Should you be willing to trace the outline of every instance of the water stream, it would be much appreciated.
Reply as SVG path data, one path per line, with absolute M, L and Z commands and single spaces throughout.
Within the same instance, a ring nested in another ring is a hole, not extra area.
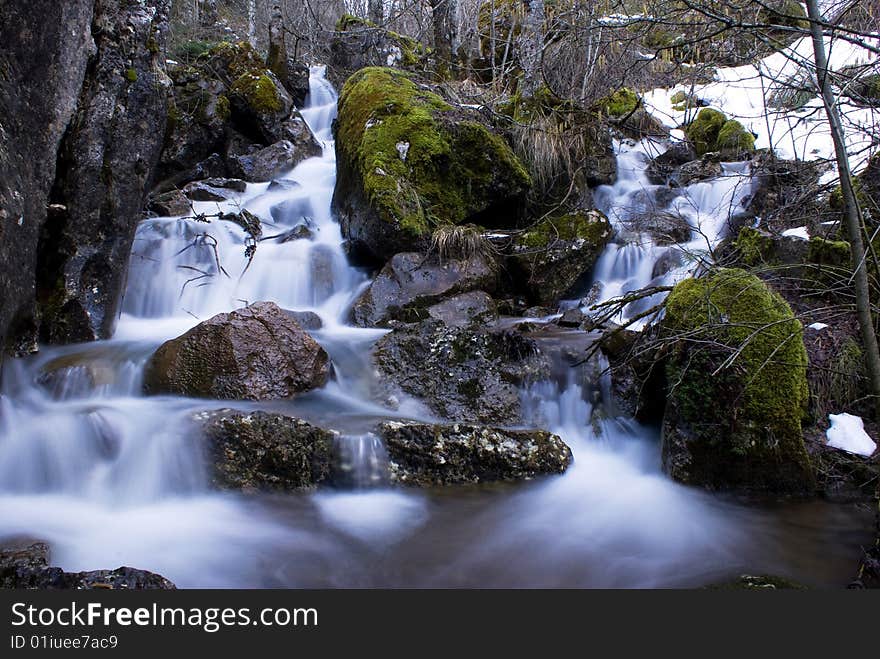
M 228 203 L 196 203 L 196 211 L 210 215 L 245 208 L 262 217 L 264 236 L 251 263 L 244 254 L 248 236 L 232 222 L 155 217 L 140 224 L 132 252 L 120 319 L 112 340 L 45 350 L 31 358 L 6 361 L 0 388 L 0 539 L 33 538 L 50 542 L 53 563 L 69 570 L 112 568 L 123 564 L 156 571 L 183 587 L 473 586 L 622 587 L 696 586 L 743 572 L 771 572 L 816 585 L 839 586 L 850 578 L 861 543 L 867 542 L 868 514 L 820 502 L 748 506 L 671 483 L 660 471 L 657 431 L 626 419 L 593 416 L 602 387 L 579 369 L 560 369 L 561 376 L 522 391 L 529 422 L 562 435 L 576 456 L 566 475 L 524 483 L 414 491 L 385 487 L 383 446 L 369 431 L 380 417 L 429 418 L 419 403 L 405 400 L 393 411 L 372 400 L 369 346 L 385 331 L 353 328 L 345 320 L 350 304 L 368 283 L 366 274 L 348 265 L 330 205 L 336 175 L 331 126 L 336 107 L 335 93 L 317 66 L 312 72 L 310 101 L 302 113 L 325 148 L 322 156 L 305 161 L 278 182 L 249 185 L 247 191 Z M 317 313 L 324 326 L 313 334 L 332 356 L 336 377 L 327 387 L 295 399 L 261 405 L 141 395 L 142 365 L 158 345 L 217 313 L 270 299 L 284 308 Z M 245 495 L 213 492 L 207 487 L 204 461 L 187 419 L 196 411 L 229 407 L 276 409 L 341 431 L 339 451 L 349 476 L 338 488 L 291 495 Z M 597 191 L 597 201 L 620 229 L 649 203 L 679 210 L 695 229 L 691 242 L 660 248 L 644 235 L 610 245 L 596 269 L 601 299 L 655 283 L 676 281 L 694 267 L 748 192 L 748 172 L 730 166 L 723 177 L 671 193 L 650 185 L 645 177 L 647 143 L 619 145 L 619 182 Z M 282 240 L 300 224 L 310 229 L 311 239 Z M 670 251 L 684 255 L 658 275 L 657 266 Z M 571 332 L 545 337 L 548 347 L 571 340 Z

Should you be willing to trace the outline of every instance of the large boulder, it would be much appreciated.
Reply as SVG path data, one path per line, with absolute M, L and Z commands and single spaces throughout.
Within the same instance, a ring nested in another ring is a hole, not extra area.
M 133 3 L 111 0 L 96 3 L 91 25 L 95 48 L 77 103 L 77 109 L 60 146 L 51 208 L 42 231 L 37 266 L 42 340 L 52 343 L 70 343 L 108 337 L 112 332 L 129 254 L 162 146 L 162 136 L 166 120 L 168 81 L 161 66 L 159 55 L 167 26 L 168 2 Z
M 266 400 L 286 398 L 325 385 L 331 372 L 328 354 L 299 324 L 295 319 L 272 302 L 260 302 L 229 313 L 223 313 L 201 323 L 180 337 L 166 342 L 155 352 L 146 365 L 144 377 L 144 389 L 151 394 L 167 393 L 189 396 L 228 399 Z
M 539 351 L 535 342 L 516 332 L 490 331 L 474 327 L 452 327 L 439 320 L 430 318 L 422 322 L 399 327 L 379 340 L 374 348 L 373 361 L 381 378 L 395 387 L 422 400 L 432 411 L 442 417 L 466 423 L 513 424 L 522 422 L 521 387 L 525 382 L 547 378 L 549 363 Z
M 559 437 L 543 430 L 510 430 L 461 424 L 437 425 L 390 421 L 382 424 L 377 431 L 385 443 L 389 461 L 389 475 L 392 483 L 415 486 L 427 486 L 529 479 L 539 475 L 564 473 L 572 461 L 572 451 Z
M 304 148 L 299 148 L 290 141 L 283 140 L 269 146 L 250 153 L 229 156 L 228 163 L 230 174 L 250 182 L 268 182 L 284 172 L 291 170 L 303 160 L 320 154 L 320 147 L 315 143 Z
M 722 158 L 729 160 L 734 160 L 748 157 L 755 149 L 755 136 L 749 132 L 737 121 L 729 118 L 720 111 L 709 108 L 703 108 L 697 115 L 694 120 L 685 127 L 685 132 L 699 156 L 712 152 L 719 152 Z
M 174 584 L 158 574 L 129 567 L 122 567 L 112 570 L 101 570 L 73 573 L 49 565 L 49 547 L 45 543 L 37 542 L 24 547 L 0 549 L 0 589 L 57 590 L 168 590 L 175 589 Z
M 577 293 L 578 284 L 586 283 L 601 252 L 613 236 L 613 229 L 607 218 L 599 211 L 587 211 L 544 220 L 522 235 L 514 246 L 511 264 L 518 279 L 524 283 L 526 296 L 535 304 L 552 305 L 567 295 Z
M 443 259 L 418 253 L 401 253 L 394 256 L 355 303 L 352 310 L 352 316 L 355 323 L 361 326 L 375 326 L 396 318 L 404 319 L 412 307 L 424 308 L 454 294 L 475 290 L 494 290 L 497 277 L 497 266 L 482 254 L 463 259 Z
M 427 54 L 426 48 L 417 40 L 382 28 L 373 22 L 345 14 L 337 23 L 330 46 L 330 55 L 327 71 L 328 78 L 337 88 L 341 88 L 347 79 L 362 68 L 379 66 L 415 70 L 421 68 Z
M 211 484 L 216 488 L 247 491 L 266 490 L 288 491 L 311 487 L 327 479 L 330 473 L 335 433 L 316 427 L 301 419 L 265 412 L 247 412 L 225 409 L 195 414 L 193 419 L 199 424 L 209 465 Z
M 390 68 L 366 68 L 349 78 L 340 94 L 336 136 L 338 175 L 333 204 L 344 234 L 355 247 L 364 249 L 383 261 L 400 252 L 413 251 L 426 247 L 436 225 L 487 224 L 490 218 L 515 224 L 532 180 L 505 140 L 488 128 L 478 112 L 451 104 L 410 74 Z
M 668 297 L 662 331 L 671 345 L 666 364 L 666 380 L 670 385 L 662 432 L 662 455 L 664 470 L 679 482 L 715 489 L 731 489 L 748 492 L 807 493 L 814 488 L 814 477 L 800 427 L 809 396 L 806 376 L 807 358 L 800 324 L 785 301 L 753 275 L 738 269 L 719 269 L 702 278 L 686 280 L 678 284 Z

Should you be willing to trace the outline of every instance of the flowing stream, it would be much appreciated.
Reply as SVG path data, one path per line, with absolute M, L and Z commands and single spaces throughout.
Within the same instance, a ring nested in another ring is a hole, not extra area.
M 405 400 L 393 411 L 371 400 L 370 345 L 385 332 L 348 326 L 347 309 L 369 281 L 364 273 L 349 266 L 330 208 L 335 180 L 335 160 L 331 129 L 337 97 L 318 66 L 313 69 L 308 106 L 301 112 L 324 147 L 323 156 L 308 160 L 277 182 L 253 185 L 229 203 L 196 203 L 196 211 L 208 215 L 245 208 L 262 217 L 264 236 L 250 264 L 244 253 L 248 237 L 235 223 L 177 218 L 145 219 L 136 234 L 118 328 L 110 341 L 46 349 L 33 357 L 5 362 L 0 393 L 0 540 L 41 539 L 51 543 L 53 564 L 75 571 L 128 565 L 159 572 L 182 587 L 366 587 L 370 586 L 573 587 L 640 587 L 697 586 L 743 573 L 774 573 L 817 586 L 841 586 L 851 578 L 861 544 L 868 540 L 868 514 L 821 502 L 749 506 L 672 483 L 660 470 L 658 432 L 629 420 L 592 414 L 603 398 L 604 383 L 585 370 L 560 367 L 557 379 L 530 385 L 522 394 L 530 423 L 557 432 L 572 448 L 576 461 L 565 475 L 524 483 L 423 490 L 385 488 L 383 445 L 369 430 L 379 418 L 431 418 L 417 402 Z M 142 396 L 142 366 L 157 346 L 216 314 L 262 300 L 320 316 L 324 327 L 313 334 L 332 356 L 337 377 L 323 389 L 292 400 L 262 404 Z M 621 230 L 619 242 L 609 246 L 596 268 L 596 289 L 601 300 L 650 284 L 674 282 L 695 267 L 749 191 L 748 172 L 730 165 L 721 178 L 672 192 L 665 186 L 650 186 L 644 174 L 651 143 L 619 144 L 619 181 L 597 191 L 597 202 Z M 340 431 L 339 454 L 351 477 L 335 489 L 292 495 L 245 495 L 213 492 L 207 487 L 204 462 L 188 419 L 195 412 L 226 407 L 283 411 Z M 662 248 L 645 236 L 622 230 L 631 217 L 654 203 L 680 212 L 694 228 L 692 241 Z M 585 333 L 560 330 L 541 339 L 550 348 L 584 341 Z M 304 225 L 311 238 L 284 240 Z

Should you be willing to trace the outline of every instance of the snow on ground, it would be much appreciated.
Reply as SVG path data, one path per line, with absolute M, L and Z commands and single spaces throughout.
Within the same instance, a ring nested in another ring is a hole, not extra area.
M 840 414 L 830 414 L 829 418 L 831 425 L 826 434 L 828 440 L 826 445 L 863 456 L 871 456 L 876 449 L 876 444 L 865 431 L 861 417 L 844 413 Z
M 833 145 L 821 101 L 817 94 L 797 110 L 768 107 L 767 102 L 780 87 L 774 81 L 791 84 L 809 80 L 810 63 L 813 57 L 812 41 L 808 38 L 800 38 L 789 47 L 773 54 L 753 65 L 717 69 L 714 82 L 698 85 L 680 84 L 672 88 L 652 90 L 644 95 L 645 105 L 654 116 L 670 128 L 676 128 L 690 121 L 701 108 L 681 110 L 674 108 L 671 98 L 677 91 L 690 94 L 739 121 L 756 136 L 756 148 L 774 148 L 779 156 L 786 159 L 814 160 L 834 158 Z M 880 111 L 876 108 L 859 107 L 842 97 L 840 105 L 847 134 L 847 145 L 853 169 L 858 172 L 868 161 L 872 128 L 880 123 Z M 863 46 L 836 38 L 825 37 L 830 69 L 837 71 L 849 66 L 871 64 L 876 68 L 880 67 L 877 55 Z M 870 40 L 870 47 L 880 47 L 880 37 Z M 837 176 L 832 171 L 826 180 L 832 180 Z
M 817 322 L 808 326 L 808 330 L 809 329 L 816 331 L 820 331 L 825 329 L 829 327 L 828 324 Z
M 793 228 L 785 230 L 782 234 L 782 236 L 787 237 L 793 237 L 805 240 L 809 240 L 810 236 L 806 226 L 801 227 Z

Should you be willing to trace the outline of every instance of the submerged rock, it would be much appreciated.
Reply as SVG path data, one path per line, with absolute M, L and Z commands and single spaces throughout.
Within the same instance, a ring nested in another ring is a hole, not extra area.
M 603 249 L 613 236 L 613 229 L 607 218 L 599 210 L 590 212 L 569 214 L 562 217 L 545 220 L 524 234 L 515 245 L 511 263 L 515 272 L 525 283 L 525 291 L 532 302 L 539 305 L 554 305 L 567 295 L 575 293 L 576 287 L 588 279 Z
M 515 424 L 522 421 L 520 386 L 526 381 L 543 379 L 549 370 L 549 363 L 539 352 L 535 343 L 516 332 L 494 332 L 476 327 L 450 327 L 438 320 L 430 319 L 418 323 L 399 327 L 379 340 L 374 349 L 373 360 L 380 375 L 385 381 L 422 401 L 439 416 L 468 423 Z
M 229 313 L 223 313 L 201 323 L 182 336 L 164 343 L 148 361 L 144 376 L 144 389 L 151 394 L 167 393 L 198 397 L 258 400 L 282 399 L 325 385 L 330 376 L 330 366 L 328 354 L 293 318 L 272 302 L 260 302 Z
M 391 482 L 403 485 L 427 486 L 528 479 L 539 475 L 563 473 L 572 462 L 572 455 L 568 446 L 557 436 L 542 430 L 511 430 L 459 424 L 449 425 L 434 425 L 391 421 L 383 423 L 377 431 L 386 444 Z
M 41 541 L 19 549 L 0 549 L 0 588 L 7 589 L 51 590 L 89 590 L 93 589 L 110 590 L 168 590 L 175 589 L 174 584 L 160 575 L 150 572 L 129 567 L 122 567 L 112 570 L 101 570 L 73 573 L 63 571 L 60 567 L 49 567 L 49 546 Z
M 703 278 L 685 280 L 677 285 L 667 300 L 663 332 L 674 340 L 666 365 L 666 378 L 670 385 L 662 432 L 662 455 L 665 472 L 680 482 L 716 489 L 732 489 L 749 492 L 808 493 L 814 489 L 814 477 L 803 439 L 801 423 L 808 402 L 807 361 L 800 324 L 785 301 L 757 278 L 739 269 L 720 269 Z M 688 338 L 673 339 L 684 333 Z
M 495 290 L 497 275 L 497 266 L 486 257 L 479 255 L 466 259 L 443 259 L 418 253 L 401 253 L 394 256 L 355 303 L 352 310 L 352 316 L 355 323 L 361 326 L 375 326 L 396 318 L 407 319 L 407 307 L 424 308 L 439 301 L 446 296 L 478 289 Z
M 297 418 L 265 412 L 246 412 L 224 409 L 194 415 L 194 420 L 200 425 L 210 469 L 210 482 L 216 488 L 248 491 L 261 490 L 289 491 L 313 486 L 327 479 L 330 473 L 335 433 L 317 427 Z
M 480 113 L 452 105 L 414 76 L 391 68 L 369 68 L 360 71 L 347 81 L 339 98 L 339 115 L 336 125 L 338 176 L 333 203 L 345 236 L 356 249 L 364 249 L 382 261 L 400 252 L 415 251 L 427 246 L 435 225 L 481 224 L 481 217 L 503 218 L 515 225 L 532 180 L 505 140 L 486 126 Z

